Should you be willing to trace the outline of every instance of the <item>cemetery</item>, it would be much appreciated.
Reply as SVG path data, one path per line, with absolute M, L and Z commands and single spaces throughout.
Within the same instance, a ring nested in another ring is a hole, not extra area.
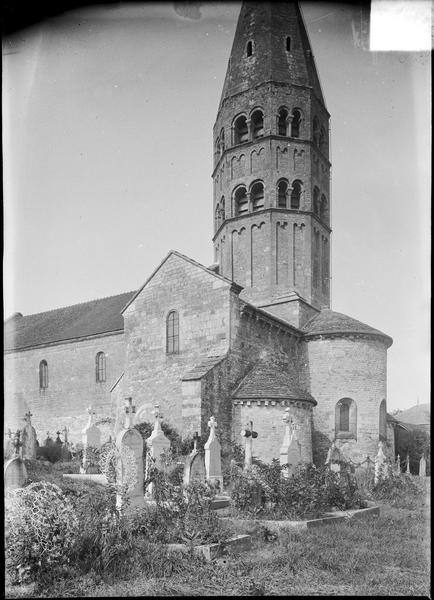
M 96 585 L 112 585 L 118 580 L 126 583 L 139 573 L 148 573 L 147 582 L 154 582 L 144 595 L 160 595 L 153 586 L 162 585 L 184 573 L 204 575 L 212 568 L 221 574 L 238 565 L 240 572 L 271 551 L 282 555 L 301 545 L 306 549 L 331 535 L 358 534 L 363 527 L 378 535 L 384 526 L 385 517 L 397 500 L 423 498 L 428 484 L 425 456 L 420 458 L 420 473 L 417 477 L 408 472 L 408 460 L 390 461 L 380 441 L 375 458 L 367 457 L 360 465 L 352 465 L 332 442 L 325 464 L 320 466 L 302 462 L 297 424 L 286 409 L 282 413 L 285 430 L 279 457 L 266 464 L 256 458 L 255 445 L 258 435 L 251 420 L 246 423 L 230 457 L 221 453 L 219 425 L 213 415 L 208 420 L 209 436 L 205 442 L 197 434 L 185 441 L 166 424 L 159 406 L 155 406 L 153 423 L 134 424 L 135 407 L 132 397 L 125 398 L 124 425 L 117 434 L 104 439 L 94 409 L 90 406 L 81 445 L 69 444 L 67 429 L 58 429 L 55 439 L 49 432 L 42 446 L 38 444 L 29 413 L 25 414 L 23 430 L 6 432 L 4 450 L 7 597 L 30 597 L 34 594 L 62 596 L 61 586 L 73 581 L 80 591 L 77 595 L 94 595 Z M 254 585 L 247 595 L 256 595 L 258 589 Z M 262 569 L 270 562 L 265 557 Z

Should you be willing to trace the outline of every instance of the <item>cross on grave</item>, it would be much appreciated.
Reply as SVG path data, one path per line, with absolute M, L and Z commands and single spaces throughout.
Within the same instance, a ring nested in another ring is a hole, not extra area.
M 66 426 L 63 429 L 64 441 L 66 445 L 68 442 L 68 438 L 67 436 L 68 430 Z
M 22 442 L 20 441 L 21 431 L 19 430 L 17 430 L 13 441 L 13 445 L 15 450 L 15 454 L 18 455 L 20 450 L 21 445 L 22 447 Z
M 57 431 L 56 433 L 57 435 L 57 439 L 56 437 L 55 443 L 59 445 L 62 445 L 62 440 L 60 438 L 61 431 Z
M 196 451 L 197 453 L 197 446 L 199 439 L 200 441 L 200 436 L 199 436 L 197 431 L 196 431 L 193 436 L 193 451 Z
M 26 423 L 30 425 L 31 423 L 31 417 L 33 416 L 31 412 L 29 410 L 25 415 L 24 419 L 26 422 Z
M 125 399 L 127 403 L 125 407 L 126 418 L 125 427 L 127 429 L 129 429 L 133 427 L 133 415 L 136 411 L 136 407 L 133 403 L 132 397 L 126 397 Z
M 154 416 L 155 421 L 154 422 L 154 430 L 155 434 L 156 434 L 161 431 L 162 431 L 161 425 L 162 419 L 163 421 L 163 416 L 160 410 L 160 405 L 156 404 L 152 413 Z
M 251 421 L 246 424 L 245 428 L 241 432 L 241 436 L 246 438 L 245 445 L 245 462 L 244 466 L 247 467 L 252 464 L 253 451 L 253 439 L 256 439 L 258 437 L 258 433 L 253 430 L 253 421 Z

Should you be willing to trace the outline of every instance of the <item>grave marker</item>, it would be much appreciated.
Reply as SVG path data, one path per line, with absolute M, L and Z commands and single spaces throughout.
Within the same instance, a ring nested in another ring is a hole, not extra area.
M 339 474 L 341 470 L 340 462 L 342 461 L 342 455 L 339 449 L 336 445 L 335 441 L 333 441 L 329 449 L 325 463 L 325 464 L 329 466 L 330 470 Z M 368 464 L 369 466 L 369 459 Z
M 12 432 L 10 428 L 8 428 L 7 432 L 5 432 L 4 454 L 4 458 L 5 460 L 11 458 L 14 454 L 15 450 L 13 444 L 13 436 Z
M 30 411 L 25 415 L 24 419 L 26 423 L 23 429 L 22 438 L 22 455 L 24 459 L 35 460 L 37 455 L 37 445 L 36 432 L 34 428 L 31 423 L 31 417 L 33 416 Z
M 375 467 L 374 484 L 377 484 L 381 476 L 385 478 L 388 476 L 387 463 L 387 458 L 384 452 L 383 447 L 383 443 L 381 440 L 378 445 L 378 452 L 375 458 Z
M 258 433 L 253 430 L 253 421 L 250 421 L 241 432 L 241 436 L 245 438 L 245 458 L 244 467 L 245 469 L 249 468 L 252 464 L 253 456 L 253 439 L 256 439 L 258 437 Z
M 409 454 L 407 454 L 406 461 L 406 474 L 411 474 L 410 469 L 410 459 Z
M 223 480 L 221 466 L 221 447 L 216 435 L 215 430 L 217 426 L 217 423 L 213 415 L 211 416 L 207 426 L 210 428 L 210 434 L 204 448 L 205 452 L 205 459 L 206 477 L 210 484 L 218 486 L 221 493 L 223 490 Z
M 287 408 L 282 418 L 285 424 L 285 432 L 283 442 L 280 451 L 280 463 L 282 466 L 287 465 L 287 469 L 282 471 L 283 476 L 288 477 L 294 474 L 297 466 L 301 463 L 301 446 L 298 440 L 298 436 L 297 431 L 299 430 L 299 426 L 290 416 L 290 408 Z
M 194 446 L 192 451 L 186 460 L 183 481 L 184 485 L 188 485 L 194 481 L 205 483 L 206 479 L 206 474 L 205 463 L 203 455 L 197 448 L 197 443 L 200 438 L 197 432 L 194 433 L 193 440 Z
M 146 464 L 146 476 L 148 479 L 151 468 L 154 466 L 159 469 L 164 468 L 163 455 L 170 450 L 170 441 L 164 434 L 161 427 L 161 422 L 163 417 L 159 409 L 159 405 L 157 404 L 153 412 L 155 419 L 154 424 L 154 428 L 150 436 L 145 440 L 148 448 Z M 154 489 L 154 484 L 151 482 L 148 486 L 146 494 L 148 497 L 152 497 Z
M 419 476 L 424 477 L 426 477 L 426 468 L 427 468 L 425 456 L 423 454 L 420 459 L 419 466 Z
M 132 416 L 135 412 L 135 406 L 132 405 L 132 398 L 126 398 L 128 403 L 125 407 L 125 428 L 118 433 L 116 440 L 116 445 L 118 453 L 116 476 L 116 484 L 118 488 L 117 499 L 116 503 L 118 510 L 129 512 L 135 508 L 140 508 L 144 506 L 144 494 L 143 485 L 144 481 L 143 466 L 143 438 L 139 431 L 132 426 Z
M 98 468 L 96 465 L 92 465 L 90 460 L 91 456 L 90 449 L 94 449 L 99 450 L 101 446 L 101 432 L 95 423 L 95 412 L 90 405 L 87 411 L 89 415 L 87 424 L 82 431 L 83 457 L 82 465 L 79 472 L 83 474 L 88 473 L 98 473 Z M 59 436 L 60 432 L 58 432 L 58 440 Z
M 4 487 L 5 491 L 22 487 L 27 479 L 27 472 L 24 461 L 18 456 L 14 456 L 5 463 L 4 468 Z

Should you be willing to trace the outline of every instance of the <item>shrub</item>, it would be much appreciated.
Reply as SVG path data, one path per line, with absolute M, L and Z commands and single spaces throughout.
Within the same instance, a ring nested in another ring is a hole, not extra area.
M 26 487 L 8 492 L 5 504 L 6 511 L 5 522 L 6 569 L 14 582 L 29 581 L 37 578 L 42 573 L 57 566 L 66 565 L 69 561 L 69 556 L 78 532 L 78 520 L 72 505 L 58 486 L 49 482 L 35 482 Z
M 411 505 L 413 500 L 417 499 L 420 495 L 424 493 L 423 483 L 412 476 L 403 473 L 397 474 L 389 467 L 387 473 L 383 476 L 379 477 L 377 484 L 372 488 L 372 495 L 374 499 L 386 501 L 394 506 L 402 506 Z

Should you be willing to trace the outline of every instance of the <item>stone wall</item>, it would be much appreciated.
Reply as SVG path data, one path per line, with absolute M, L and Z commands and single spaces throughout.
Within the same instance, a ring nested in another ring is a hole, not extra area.
M 112 416 L 110 389 L 124 369 L 124 338 L 123 334 L 96 337 L 68 343 L 54 344 L 18 352 L 5 354 L 5 425 L 14 429 L 23 426 L 25 413 L 29 410 L 33 413 L 32 422 L 41 443 L 46 437 L 46 432 L 50 431 L 51 435 L 66 426 L 69 431 L 69 441 L 76 442 L 81 440 L 81 430 L 87 422 L 87 408 L 91 403 L 99 417 Z M 97 353 L 103 351 L 106 356 L 106 382 L 96 383 L 95 358 Z M 39 386 L 39 365 L 41 360 L 46 360 L 48 367 L 48 388 L 41 390 Z
M 373 338 L 345 336 L 340 338 L 311 340 L 306 344 L 309 369 L 310 392 L 318 403 L 314 410 L 314 462 L 322 464 L 325 460 L 327 451 L 335 437 L 335 408 L 338 401 L 344 398 L 350 398 L 356 403 L 357 419 L 356 438 L 337 439 L 337 444 L 343 452 L 355 461 L 363 460 L 368 454 L 373 458 L 378 450 L 380 405 L 382 400 L 386 398 L 386 344 L 380 340 Z

